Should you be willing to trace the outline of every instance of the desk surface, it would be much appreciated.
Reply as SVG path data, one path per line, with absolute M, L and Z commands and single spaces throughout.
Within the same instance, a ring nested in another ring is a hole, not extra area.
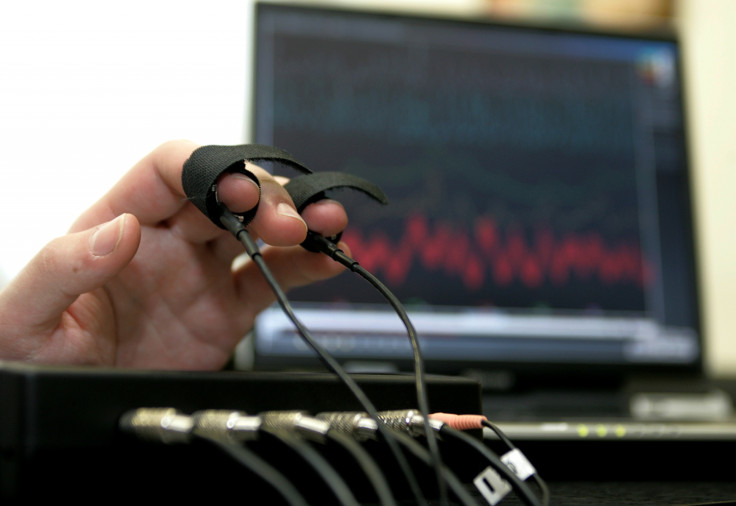
M 548 483 L 551 495 L 550 506 L 620 506 L 624 505 L 645 506 L 665 506 L 736 505 L 736 479 L 732 482 L 684 482 L 680 481 L 666 482 L 615 482 L 585 481 L 553 482 Z M 524 504 L 519 498 L 508 496 L 500 504 L 504 506 L 515 506 Z

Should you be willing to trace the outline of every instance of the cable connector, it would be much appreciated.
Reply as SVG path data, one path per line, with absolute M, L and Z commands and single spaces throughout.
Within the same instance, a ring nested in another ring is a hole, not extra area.
M 255 256 L 260 254 L 260 250 L 257 244 L 252 238 L 248 232 L 243 221 L 231 212 L 223 205 L 220 204 L 220 209 L 221 213 L 219 217 L 220 223 L 240 241 L 249 257 L 253 258 Z
M 183 414 L 172 408 L 140 408 L 123 414 L 119 422 L 119 426 L 123 431 L 134 434 L 141 439 L 169 444 L 176 443 L 188 443 L 191 439 L 194 423 L 191 417 Z
M 536 469 L 522 452 L 518 448 L 514 448 L 505 454 L 501 456 L 501 460 L 520 480 L 524 481 L 536 474 Z
M 419 410 L 413 409 L 407 410 L 392 410 L 379 412 L 379 417 L 389 428 L 409 433 L 410 435 L 417 436 L 426 435 L 425 426 L 425 419 L 422 415 Z M 429 418 L 426 422 L 432 430 L 439 431 L 445 423 L 440 420 Z
M 377 422 L 371 418 L 364 412 L 324 412 L 316 414 L 316 418 L 327 422 L 332 430 L 350 435 L 359 441 L 364 441 L 377 438 L 378 426 Z
M 474 478 L 473 483 L 481 495 L 490 506 L 494 506 L 500 502 L 506 495 L 513 490 L 509 482 L 502 478 L 496 470 L 489 466 L 486 468 Z
M 299 411 L 270 411 L 259 414 L 263 422 L 263 430 L 280 430 L 293 431 L 306 438 L 321 443 L 325 443 L 327 433 L 330 429 L 330 424 L 323 420 L 309 416 L 303 412 Z
M 433 413 L 429 415 L 430 419 L 437 420 L 445 423 L 452 428 L 458 430 L 466 430 L 483 429 L 483 423 L 486 419 L 486 417 L 482 415 L 465 414 L 439 413 Z
M 335 261 L 341 264 L 351 270 L 355 270 L 358 262 L 346 255 L 342 249 L 337 244 L 340 235 L 332 237 L 325 237 L 308 229 L 306 238 L 300 245 L 309 251 L 323 253 Z
M 211 438 L 226 442 L 242 442 L 257 439 L 262 423 L 260 417 L 254 416 L 250 416 L 245 413 L 240 411 L 218 410 L 206 410 L 195 412 L 192 417 L 194 423 L 193 432 L 198 436 Z

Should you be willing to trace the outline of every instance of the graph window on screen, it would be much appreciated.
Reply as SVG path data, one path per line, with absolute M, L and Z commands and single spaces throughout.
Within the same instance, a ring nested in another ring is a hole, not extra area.
M 257 7 L 253 141 L 282 147 L 316 171 L 346 171 L 378 183 L 390 199 L 385 207 L 346 190 L 334 195 L 347 207 L 351 222 L 343 237 L 357 260 L 380 278 L 406 305 L 418 331 L 429 369 L 460 368 L 488 364 L 697 364 L 700 358 L 698 320 L 678 47 L 674 39 L 601 34 L 430 18 L 261 4 Z M 385 302 L 363 281 L 347 275 L 290 293 L 305 322 L 331 352 L 344 360 L 408 361 L 409 344 L 403 326 Z M 264 364 L 295 364 L 312 355 L 277 309 L 258 319 L 255 351 Z

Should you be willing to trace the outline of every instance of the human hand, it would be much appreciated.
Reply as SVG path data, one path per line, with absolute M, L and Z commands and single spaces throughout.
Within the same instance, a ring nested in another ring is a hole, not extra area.
M 219 369 L 228 361 L 236 345 L 252 327 L 257 314 L 275 300 L 256 265 L 247 260 L 234 271 L 233 260 L 244 251 L 241 244 L 228 232 L 218 228 L 186 199 L 181 183 L 182 164 L 198 146 L 181 140 L 163 144 L 139 162 L 104 196 L 78 219 L 68 234 L 50 242 L 0 293 L 0 359 L 47 363 L 171 369 Z M 285 290 L 339 274 L 344 269 L 325 255 L 310 253 L 299 246 L 309 228 L 329 237 L 343 230 L 348 220 L 342 205 L 328 199 L 309 205 L 299 217 L 280 181 L 255 165 L 247 165 L 261 183 L 260 203 L 256 184 L 249 178 L 235 174 L 225 175 L 218 184 L 218 197 L 233 212 L 242 213 L 259 204 L 258 212 L 248 229 L 268 245 L 262 255 Z

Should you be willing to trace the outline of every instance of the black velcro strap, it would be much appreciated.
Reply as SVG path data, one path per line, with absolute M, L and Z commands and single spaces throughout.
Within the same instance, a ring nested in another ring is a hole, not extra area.
M 219 221 L 221 213 L 216 191 L 217 180 L 223 173 L 236 172 L 247 175 L 261 187 L 256 176 L 245 168 L 245 162 L 264 160 L 279 162 L 301 171 L 304 175 L 293 178 L 285 186 L 299 213 L 309 204 L 325 198 L 325 191 L 342 188 L 349 188 L 360 191 L 382 204 L 388 204 L 388 199 L 378 186 L 364 179 L 347 173 L 337 172 L 314 173 L 283 150 L 271 146 L 254 144 L 229 146 L 210 145 L 197 148 L 183 165 L 182 183 L 186 195 L 208 218 L 220 228 L 225 228 Z M 257 206 L 240 216 L 246 225 L 252 220 L 257 211 Z
M 386 196 L 378 186 L 364 179 L 347 173 L 337 172 L 321 172 L 298 176 L 290 180 L 285 186 L 299 213 L 309 204 L 325 198 L 324 192 L 334 189 L 343 188 L 348 188 L 359 190 L 380 203 L 387 204 L 388 200 Z
M 183 166 L 182 182 L 185 193 L 192 203 L 220 228 L 224 228 L 219 221 L 220 212 L 216 192 L 216 184 L 219 177 L 223 174 L 229 172 L 238 172 L 246 175 L 252 179 L 260 186 L 258 179 L 245 168 L 245 161 L 269 160 L 286 164 L 304 173 L 312 173 L 309 169 L 296 160 L 286 151 L 270 146 L 254 144 L 226 146 L 213 145 L 203 146 L 195 150 Z M 245 224 L 251 221 L 257 210 L 257 206 L 241 216 Z
M 326 198 L 325 192 L 333 189 L 348 188 L 360 191 L 382 204 L 388 204 L 388 198 L 378 186 L 364 179 L 347 173 L 337 172 L 323 172 L 308 174 L 296 177 L 290 180 L 285 187 L 300 214 L 306 206 L 319 200 Z M 320 251 L 311 245 L 309 234 L 307 238 L 301 245 L 309 251 Z M 342 233 L 327 239 L 334 243 L 338 243 Z

